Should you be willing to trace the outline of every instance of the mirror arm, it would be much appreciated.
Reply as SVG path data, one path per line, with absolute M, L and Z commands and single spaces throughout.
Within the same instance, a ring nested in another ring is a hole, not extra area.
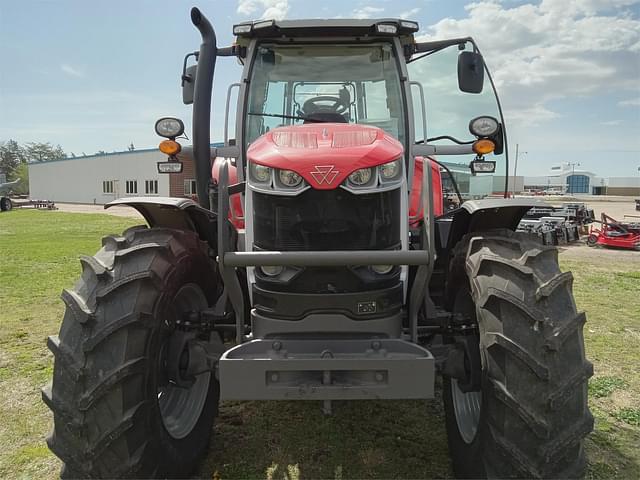
M 471 37 L 464 37 L 453 39 L 443 40 L 427 42 L 417 43 L 414 46 L 414 53 L 424 53 L 429 52 L 435 50 L 446 48 L 453 45 L 462 45 L 468 42 L 472 43 L 475 51 L 475 43 Z
M 225 47 L 217 48 L 216 51 L 217 56 L 236 56 L 238 52 L 237 50 L 237 46 L 231 46 L 229 47 Z
M 412 147 L 412 157 L 419 156 L 444 155 L 455 155 L 474 154 L 471 144 L 461 145 L 451 145 L 419 144 Z

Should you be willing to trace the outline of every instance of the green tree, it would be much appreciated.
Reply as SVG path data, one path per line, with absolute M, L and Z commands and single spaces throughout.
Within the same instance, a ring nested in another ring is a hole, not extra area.
M 11 181 L 15 180 L 19 178 L 20 182 L 15 186 L 13 188 L 13 192 L 17 194 L 29 194 L 29 178 L 28 163 L 20 163 L 17 168 L 13 171 L 12 175 L 7 178 Z
M 19 165 L 21 163 L 26 161 L 24 149 L 19 145 L 17 141 L 11 139 L 9 140 L 0 142 L 0 173 L 6 174 L 7 178 L 10 178 L 12 174 Z
M 29 162 L 39 162 L 65 158 L 66 154 L 60 145 L 54 146 L 49 142 L 44 143 L 40 142 L 31 142 L 26 145 L 25 149 L 25 154 Z

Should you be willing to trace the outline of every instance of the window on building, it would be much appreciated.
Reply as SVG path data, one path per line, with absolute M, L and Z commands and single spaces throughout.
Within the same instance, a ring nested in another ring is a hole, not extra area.
M 589 176 L 585 175 L 577 174 L 567 176 L 567 193 L 590 193 L 590 180 Z
M 114 193 L 114 181 L 112 180 L 105 180 L 107 181 L 103 181 L 103 193 L 107 194 L 111 194 Z
M 127 180 L 126 183 L 126 194 L 137 194 L 137 180 Z
M 193 179 L 185 179 L 184 182 L 184 195 L 195 195 L 196 193 L 196 181 Z
M 145 180 L 145 194 L 154 195 L 158 194 L 158 180 Z

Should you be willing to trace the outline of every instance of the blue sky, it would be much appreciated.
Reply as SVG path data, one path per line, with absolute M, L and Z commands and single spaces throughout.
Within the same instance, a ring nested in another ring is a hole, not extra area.
M 220 46 L 232 43 L 231 24 L 252 18 L 365 17 L 407 17 L 421 22 L 420 38 L 441 38 L 471 34 L 479 44 L 496 79 L 505 110 L 512 148 L 518 143 L 522 152 L 517 173 L 531 175 L 546 173 L 550 165 L 563 161 L 580 162 L 583 167 L 603 176 L 639 176 L 640 158 L 640 0 L 607 0 L 477 1 L 473 3 L 451 0 L 383 0 L 310 2 L 306 0 L 239 0 L 235 1 L 131 0 L 90 1 L 82 0 L 0 0 L 0 140 L 50 141 L 77 155 L 124 149 L 133 141 L 137 149 L 153 147 L 159 143 L 152 126 L 160 115 L 177 115 L 190 124 L 190 108 L 182 105 L 179 80 L 183 54 L 198 49 L 199 37 L 189 20 L 189 9 L 195 2 L 213 22 Z M 218 62 L 215 81 L 212 138 L 220 139 L 226 86 L 238 79 L 239 69 L 234 60 L 222 58 Z

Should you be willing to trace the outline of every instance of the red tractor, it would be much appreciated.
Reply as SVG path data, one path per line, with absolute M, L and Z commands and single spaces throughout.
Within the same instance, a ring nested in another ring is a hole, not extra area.
M 184 58 L 183 101 L 193 105 L 192 150 L 182 152 L 195 161 L 198 202 L 174 198 L 127 198 L 110 203 L 135 207 L 149 224 L 103 238 L 103 248 L 94 256 L 81 257 L 82 277 L 72 289 L 62 291 L 66 310 L 59 335 L 48 339 L 55 361 L 52 385 L 43 390 L 43 399 L 54 412 L 55 428 L 47 443 L 64 463 L 62 477 L 186 477 L 206 453 L 220 400 L 317 400 L 329 414 L 332 400 L 432 399 L 437 374 L 442 376 L 446 425 L 454 473 L 461 477 L 579 478 L 585 470 L 583 440 L 594 424 L 587 405 L 587 381 L 593 369 L 585 357 L 582 329 L 586 316 L 575 309 L 571 273 L 560 273 L 556 250 L 514 230 L 525 212 L 539 203 L 520 199 L 461 200 L 470 179 L 449 175 L 460 202 L 443 211 L 440 155 L 464 158 L 472 176 L 507 167 L 505 126 L 494 85 L 473 38 L 416 42 L 417 22 L 394 19 L 259 21 L 234 25 L 235 45 L 219 49 L 210 22 L 194 7 L 190 17 L 202 36 L 201 50 Z M 216 58 L 231 57 L 245 65 L 238 88 L 235 139 L 226 121 L 224 147 L 212 148 L 210 141 L 210 108 Z M 160 172 L 181 172 L 179 137 L 185 128 L 179 119 L 163 118 L 155 125 L 170 160 L 157 165 Z

